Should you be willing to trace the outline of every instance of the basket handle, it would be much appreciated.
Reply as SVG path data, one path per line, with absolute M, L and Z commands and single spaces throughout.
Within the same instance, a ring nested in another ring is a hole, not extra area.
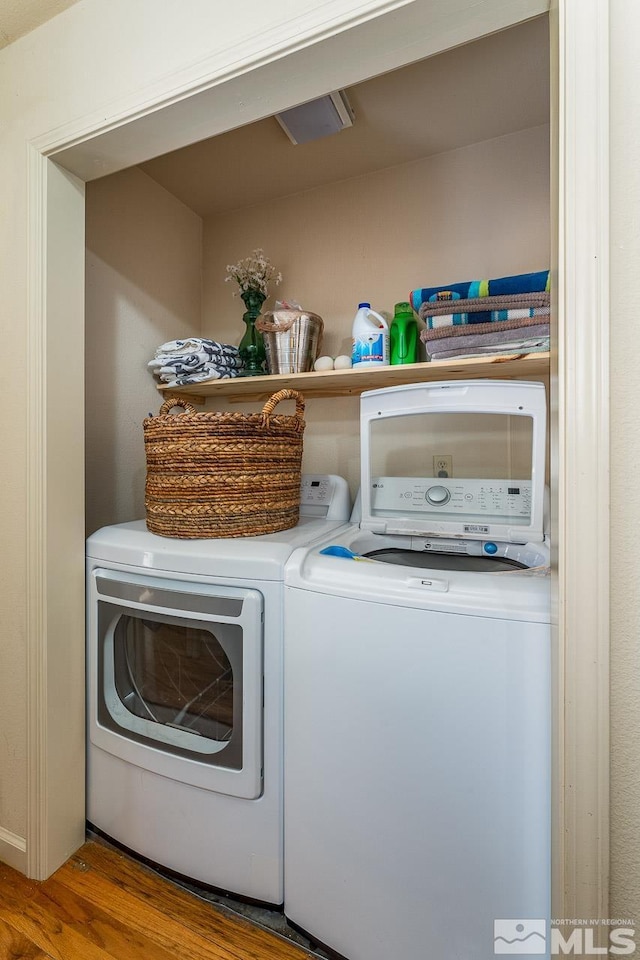
M 158 416 L 167 415 L 175 407 L 182 407 L 187 415 L 195 415 L 197 412 L 195 407 L 187 401 L 179 397 L 169 396 L 163 403 L 160 409 Z
M 303 395 L 295 390 L 285 388 L 272 395 L 266 402 L 262 411 L 263 422 L 265 426 L 269 427 L 269 419 L 278 403 L 284 400 L 290 399 L 294 399 L 296 406 L 295 415 L 297 422 L 295 426 L 298 431 L 304 429 L 304 419 L 305 401 Z

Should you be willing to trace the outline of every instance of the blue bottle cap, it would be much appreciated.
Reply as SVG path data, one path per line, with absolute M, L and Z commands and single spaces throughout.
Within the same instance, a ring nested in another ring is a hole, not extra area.
M 363 302 L 358 304 L 358 309 L 363 308 L 370 308 L 371 306 L 372 305 L 368 302 Z

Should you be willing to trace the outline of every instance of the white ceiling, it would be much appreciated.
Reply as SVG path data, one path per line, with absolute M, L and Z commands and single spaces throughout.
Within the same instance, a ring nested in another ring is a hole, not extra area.
M 322 184 L 356 177 L 390 166 L 405 163 L 549 122 L 549 55 L 548 22 L 545 16 L 349 88 L 346 93 L 355 112 L 354 126 L 331 136 L 294 147 L 274 118 L 268 118 L 141 164 L 144 171 L 201 216 L 208 216 L 311 189 Z
M 5 47 L 20 37 L 28 33 L 67 8 L 73 5 L 78 0 L 0 0 L 0 48 Z

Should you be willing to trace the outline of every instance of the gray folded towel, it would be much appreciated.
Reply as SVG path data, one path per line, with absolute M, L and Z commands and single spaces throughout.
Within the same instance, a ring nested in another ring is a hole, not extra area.
M 482 325 L 491 327 L 491 332 L 461 336 L 443 337 L 427 341 L 426 348 L 429 356 L 437 356 L 447 351 L 456 350 L 466 353 L 477 353 L 497 352 L 501 345 L 514 349 L 520 344 L 535 343 L 540 340 L 549 340 L 550 332 L 548 323 L 519 328 L 496 331 L 493 324 Z

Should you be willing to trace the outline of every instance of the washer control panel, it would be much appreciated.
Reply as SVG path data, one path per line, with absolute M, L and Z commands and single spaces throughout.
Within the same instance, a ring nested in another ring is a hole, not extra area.
M 508 518 L 510 522 L 528 522 L 531 516 L 532 498 L 532 485 L 530 481 L 510 480 L 477 479 L 377 477 L 372 479 L 371 490 L 372 512 L 377 515 L 420 514 L 432 516 L 445 515 L 449 517 Z

